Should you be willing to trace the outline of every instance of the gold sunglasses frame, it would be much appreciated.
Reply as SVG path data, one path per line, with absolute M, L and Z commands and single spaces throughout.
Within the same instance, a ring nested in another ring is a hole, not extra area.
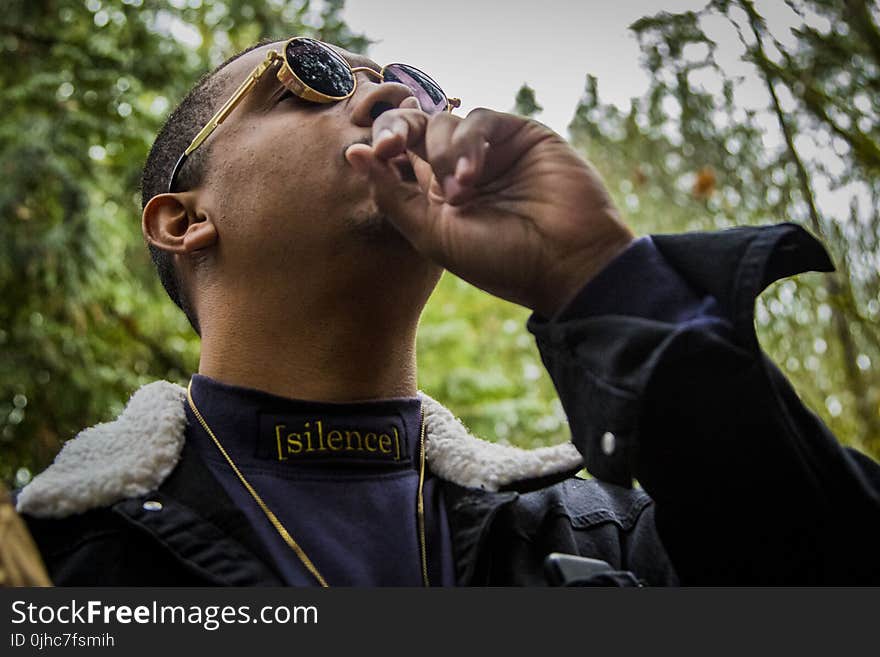
M 415 68 L 410 65 L 397 62 L 383 66 L 380 71 L 367 67 L 353 67 L 342 57 L 320 42 L 308 37 L 295 36 L 284 42 L 281 53 L 273 49 L 268 52 L 263 60 L 252 71 L 195 137 L 178 160 L 169 179 L 168 192 L 173 192 L 174 183 L 188 156 L 200 146 L 253 89 L 269 68 L 277 61 L 281 61 L 281 65 L 276 75 L 277 79 L 289 90 L 302 99 L 317 103 L 337 102 L 351 97 L 357 89 L 357 72 L 363 72 L 376 78 L 382 83 L 386 68 L 397 65 Z M 297 40 L 302 40 L 316 43 L 327 49 L 349 68 L 353 82 L 351 91 L 343 96 L 329 96 L 314 89 L 304 82 L 293 70 L 288 63 L 286 52 L 289 44 Z M 460 99 L 447 97 L 446 111 L 450 112 L 461 105 Z M 417 69 L 430 80 L 442 91 L 441 87 L 429 76 Z

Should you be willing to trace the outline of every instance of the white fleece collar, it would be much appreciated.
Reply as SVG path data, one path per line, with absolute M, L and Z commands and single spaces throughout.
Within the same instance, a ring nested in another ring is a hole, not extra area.
M 37 517 L 59 518 L 110 505 L 123 499 L 144 495 L 157 489 L 178 463 L 185 438 L 185 388 L 166 381 L 156 381 L 142 387 L 133 394 L 126 407 L 116 420 L 85 429 L 64 445 L 52 464 L 29 483 L 18 496 L 17 510 Z M 492 443 L 474 437 L 448 409 L 420 391 L 426 417 L 426 458 L 429 469 L 437 476 L 462 486 L 493 491 L 513 482 L 557 474 L 578 468 L 583 459 L 571 443 L 529 450 Z

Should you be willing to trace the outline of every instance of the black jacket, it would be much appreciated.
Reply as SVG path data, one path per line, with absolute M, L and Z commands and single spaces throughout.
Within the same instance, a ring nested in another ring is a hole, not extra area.
M 525 465 L 506 473 L 487 464 L 488 477 L 468 480 L 446 465 L 439 451 L 429 466 L 442 480 L 460 585 L 545 584 L 544 560 L 553 551 L 607 561 L 611 570 L 580 583 L 715 584 L 793 583 L 880 584 L 880 467 L 865 456 L 840 446 L 820 420 L 803 405 L 783 376 L 760 350 L 753 326 L 754 298 L 772 281 L 810 269 L 828 271 L 833 268 L 823 248 L 799 226 L 784 225 L 653 237 L 658 250 L 693 287 L 716 298 L 732 332 L 619 315 L 584 317 L 572 312 L 550 321 L 534 316 L 528 321 L 567 414 L 574 444 L 596 480 L 574 478 L 580 459 L 565 446 L 531 454 L 513 454 L 513 460 Z M 157 441 L 158 463 L 117 463 L 103 485 L 81 475 L 82 460 L 100 453 L 84 434 L 75 440 L 85 446 L 79 453 L 66 446 L 53 465 L 20 493 L 18 503 L 41 550 L 53 581 L 62 585 L 280 585 L 282 581 L 245 520 L 192 448 L 182 443 Z M 183 433 L 176 420 L 161 420 L 151 431 L 165 437 Z M 182 400 L 173 386 L 160 390 L 170 407 Z M 93 427 L 93 435 L 125 429 L 122 424 Z M 634 477 L 649 494 L 630 487 Z

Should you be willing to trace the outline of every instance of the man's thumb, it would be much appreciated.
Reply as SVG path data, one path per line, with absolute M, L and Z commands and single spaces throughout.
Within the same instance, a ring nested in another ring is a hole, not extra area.
M 404 181 L 395 165 L 374 157 L 369 147 L 358 149 L 351 147 L 345 155 L 354 169 L 368 178 L 372 186 L 375 200 L 380 209 L 386 214 L 388 218 L 413 245 L 417 249 L 421 250 L 421 245 L 427 246 L 426 242 L 429 232 L 428 202 L 425 194 L 417 183 Z

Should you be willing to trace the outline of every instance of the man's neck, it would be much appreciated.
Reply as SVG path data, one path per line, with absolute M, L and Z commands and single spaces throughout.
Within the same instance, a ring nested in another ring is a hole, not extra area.
M 258 389 L 285 397 L 309 400 L 342 402 L 397 397 L 414 397 L 417 393 L 415 339 L 417 319 L 409 323 L 390 321 L 374 313 L 359 315 L 347 311 L 344 316 L 285 315 L 280 317 L 265 313 L 238 313 L 213 326 L 203 328 L 199 373 L 228 384 Z

